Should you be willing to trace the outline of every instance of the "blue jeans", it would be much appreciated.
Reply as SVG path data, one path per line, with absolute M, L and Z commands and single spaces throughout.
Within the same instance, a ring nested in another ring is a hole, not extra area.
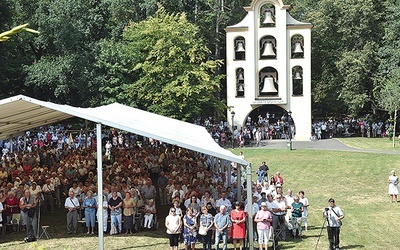
M 221 249 L 225 250 L 227 249 L 227 230 L 225 230 L 221 233 L 217 230 L 216 229 L 215 240 L 215 246 L 216 250 L 219 250 L 220 249 L 219 246 L 219 242 L 222 236 L 223 245 L 223 248 Z

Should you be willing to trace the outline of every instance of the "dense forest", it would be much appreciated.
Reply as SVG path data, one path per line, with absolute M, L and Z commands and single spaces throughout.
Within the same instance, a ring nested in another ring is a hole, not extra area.
M 0 98 L 23 94 L 39 99 L 77 106 L 87 107 L 110 103 L 115 101 L 179 119 L 190 120 L 200 115 L 223 115 L 225 105 L 224 94 L 226 83 L 224 74 L 225 42 L 224 28 L 240 21 L 247 14 L 242 7 L 251 4 L 248 0 L 34 0 L 1 0 L 0 5 L 0 32 L 28 22 L 30 28 L 38 30 L 41 34 L 21 33 L 0 44 Z M 392 114 L 400 105 L 400 3 L 394 0 L 375 1 L 371 0 L 283 0 L 285 4 L 292 4 L 291 15 L 299 20 L 312 23 L 312 96 L 314 116 L 335 116 L 348 115 L 360 117 L 369 117 Z

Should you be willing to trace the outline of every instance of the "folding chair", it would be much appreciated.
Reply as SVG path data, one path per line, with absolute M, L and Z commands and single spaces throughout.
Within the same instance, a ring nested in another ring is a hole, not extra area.
M 13 214 L 10 222 L 9 225 L 11 225 L 14 231 L 15 226 L 16 228 L 16 232 L 19 232 L 20 228 L 21 218 L 21 214 Z
M 281 239 L 282 237 L 283 230 L 281 228 L 277 228 L 275 231 L 272 225 L 270 228 L 270 234 L 269 241 L 272 241 L 273 247 L 274 250 L 277 249 L 278 246 L 277 245 L 278 239 Z
M 47 230 L 49 227 L 50 226 L 41 226 L 42 230 L 42 233 L 39 238 L 40 239 L 44 238 L 42 237 L 44 236 L 48 239 L 50 239 L 50 236 Z

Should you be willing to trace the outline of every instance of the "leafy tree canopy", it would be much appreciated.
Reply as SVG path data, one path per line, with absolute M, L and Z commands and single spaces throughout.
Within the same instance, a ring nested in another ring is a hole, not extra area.
M 185 120 L 191 119 L 209 110 L 213 112 L 223 105 L 213 96 L 219 89 L 219 78 L 213 74 L 214 70 L 222 62 L 208 59 L 210 53 L 199 33 L 198 27 L 188 21 L 185 14 L 170 14 L 160 5 L 155 16 L 137 23 L 133 23 L 125 30 L 123 35 L 127 52 L 126 56 L 133 59 L 135 67 L 133 69 L 138 79 L 127 87 L 130 98 L 135 101 L 137 106 L 159 114 Z

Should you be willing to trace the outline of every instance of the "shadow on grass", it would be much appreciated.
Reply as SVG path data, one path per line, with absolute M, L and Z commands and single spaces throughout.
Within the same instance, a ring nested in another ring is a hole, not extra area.
M 342 246 L 341 249 L 350 249 L 363 248 L 366 246 L 362 245 L 348 245 L 346 246 Z
M 144 249 L 148 249 L 148 247 L 155 247 L 160 245 L 165 246 L 165 244 L 163 243 L 158 243 L 156 244 L 151 244 L 140 246 L 130 246 L 122 248 L 118 248 L 121 250 L 128 249 L 132 249 L 134 247 L 135 249 L 139 249 L 143 248 Z M 158 248 L 153 248 L 156 249 Z

